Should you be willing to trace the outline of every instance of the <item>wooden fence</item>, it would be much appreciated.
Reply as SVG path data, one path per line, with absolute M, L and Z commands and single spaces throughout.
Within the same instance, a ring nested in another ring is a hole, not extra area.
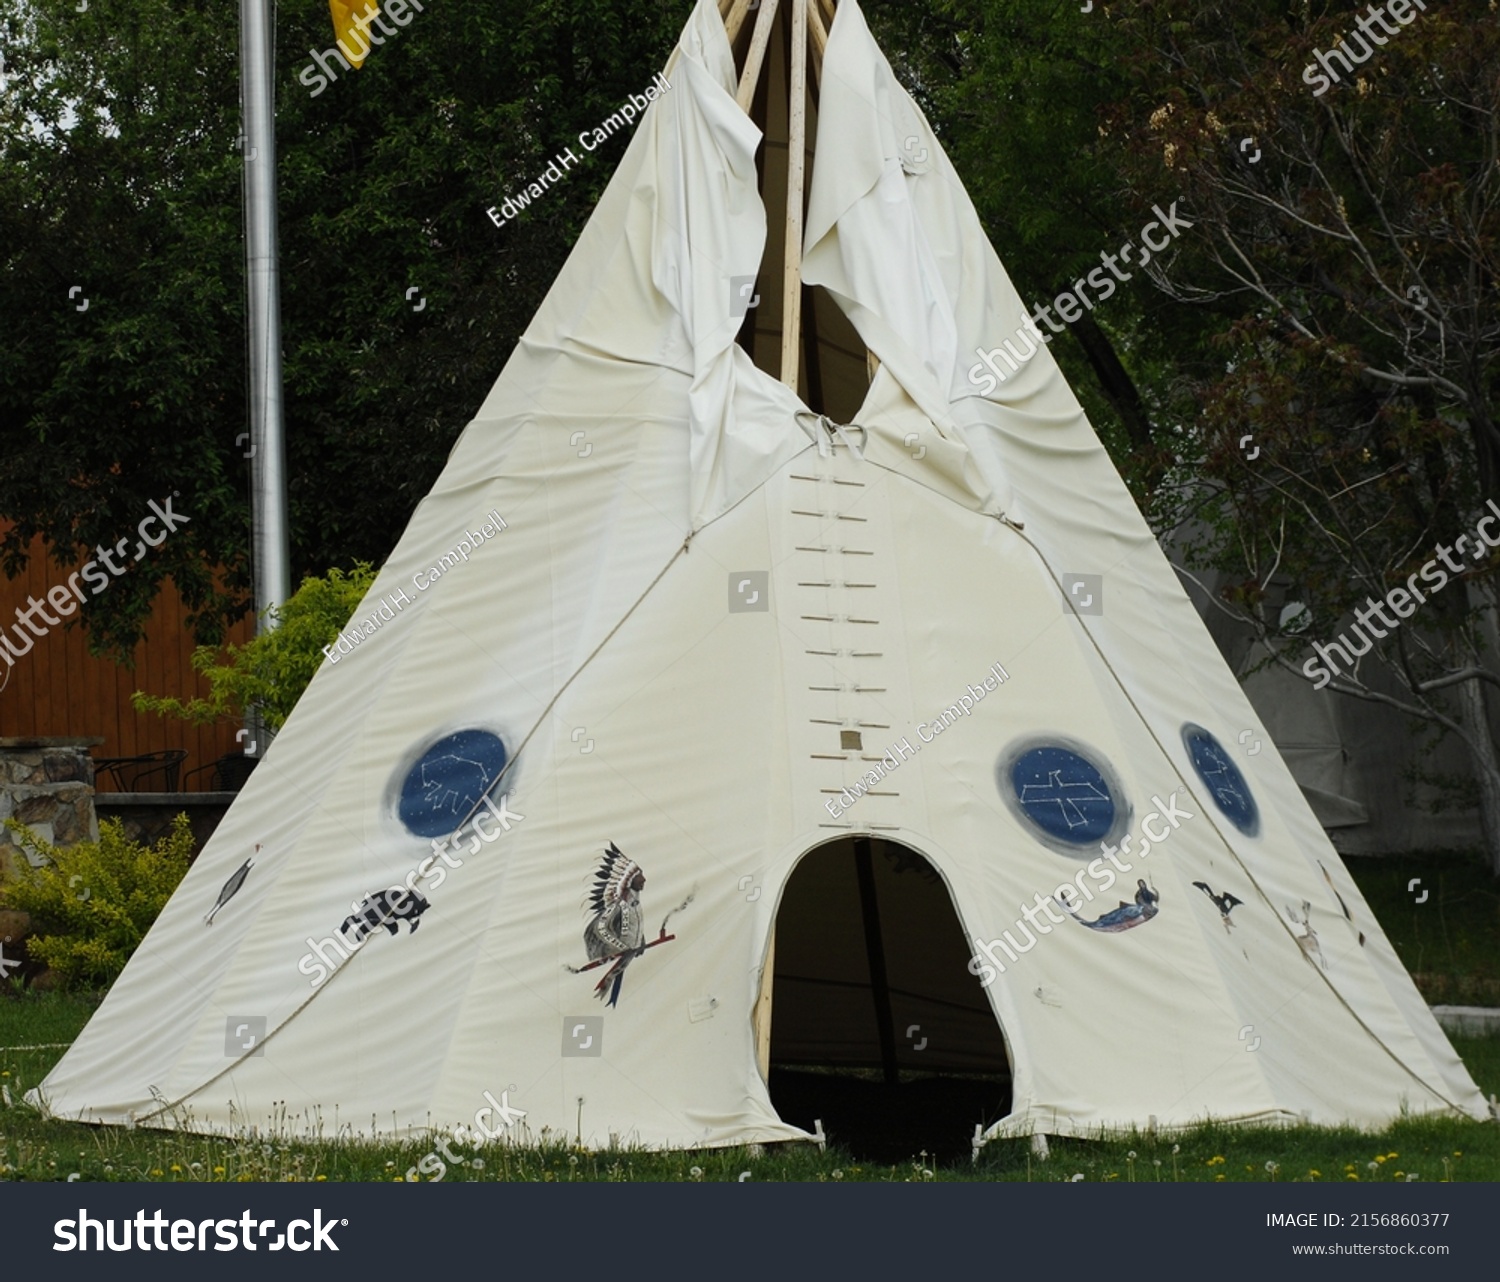
M 189 666 L 194 641 L 185 621 L 188 612 L 169 579 L 156 598 L 143 640 L 134 648 L 134 669 L 89 655 L 79 617 L 90 608 L 86 601 L 71 618 L 34 641 L 32 650 L 8 666 L 0 653 L 0 736 L 103 736 L 105 743 L 94 750 L 94 758 L 131 756 L 170 749 L 185 749 L 180 789 L 200 792 L 213 788 L 212 770 L 187 779 L 187 772 L 240 750 L 235 738 L 237 726 L 229 723 L 202 727 L 135 711 L 129 699 L 134 690 L 186 698 L 208 694 L 207 682 Z M 44 600 L 48 589 L 65 581 L 76 567 L 62 568 L 45 556 L 39 539 L 23 572 L 15 579 L 0 578 L 0 628 L 14 625 L 16 608 L 26 609 L 28 596 Z M 253 623 L 247 617 L 230 630 L 229 639 L 241 644 L 253 635 Z M 110 791 L 113 786 L 107 778 L 97 781 L 100 791 Z

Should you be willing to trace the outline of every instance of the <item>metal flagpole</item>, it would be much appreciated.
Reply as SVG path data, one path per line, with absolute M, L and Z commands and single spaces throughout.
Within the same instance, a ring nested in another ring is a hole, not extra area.
M 248 357 L 252 472 L 253 564 L 258 632 L 275 626 L 267 614 L 268 607 L 282 604 L 290 594 L 288 507 L 284 435 L 274 121 L 274 39 L 270 14 L 272 0 L 240 0 L 240 44 L 249 351 Z M 264 749 L 258 721 L 251 713 L 250 756 Z

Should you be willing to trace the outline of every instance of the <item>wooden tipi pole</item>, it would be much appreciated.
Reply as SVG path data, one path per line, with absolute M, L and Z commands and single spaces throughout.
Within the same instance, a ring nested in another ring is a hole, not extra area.
M 809 30 L 812 39 L 813 59 L 813 66 L 815 77 L 820 77 L 823 57 L 828 41 L 828 33 L 816 0 L 806 0 L 808 14 Z
M 806 3 L 793 0 L 792 18 L 787 195 L 784 254 L 781 381 L 795 393 L 797 389 L 801 333 L 801 275 L 806 134 L 806 75 L 808 28 Z
M 748 114 L 756 86 L 759 80 L 773 22 L 778 5 L 778 0 L 762 0 L 741 76 L 736 97 L 739 107 Z
M 749 12 L 752 0 L 733 0 L 732 4 L 724 18 L 724 22 L 729 43 L 732 46 L 737 38 Z
M 753 1021 L 757 1066 L 764 1081 L 769 1084 L 772 1014 L 776 947 L 775 924 L 773 920 L 770 932 L 757 1000 L 753 1012 Z

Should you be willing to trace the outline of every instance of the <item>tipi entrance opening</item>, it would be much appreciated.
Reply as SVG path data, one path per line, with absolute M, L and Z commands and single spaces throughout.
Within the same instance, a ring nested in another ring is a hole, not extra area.
M 988 1125 L 1010 1111 L 1011 1073 L 1005 1042 L 985 994 L 966 966 L 971 955 L 946 885 L 933 865 L 907 846 L 875 837 L 846 837 L 822 845 L 803 856 L 788 881 L 776 919 L 770 1010 L 769 1087 L 773 1104 L 784 1121 L 810 1130 L 820 1118 L 830 1139 L 870 1161 L 901 1162 L 925 1152 L 948 1162 L 968 1155 L 975 1124 Z

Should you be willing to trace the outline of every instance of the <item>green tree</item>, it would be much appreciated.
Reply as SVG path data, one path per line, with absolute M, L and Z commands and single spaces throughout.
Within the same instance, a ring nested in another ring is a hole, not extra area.
M 243 474 L 232 440 L 242 421 L 236 161 L 224 128 L 235 107 L 232 31 L 203 4 L 185 10 L 164 0 L 100 2 L 82 13 L 64 0 L 0 0 L 6 88 L 0 99 L 0 306 L 5 332 L 0 348 L 0 418 L 6 425 L 0 464 L 0 512 L 15 524 L 0 539 L 0 561 L 9 575 L 19 571 L 27 544 L 41 534 L 64 564 L 78 564 L 134 532 L 152 501 L 178 494 L 173 507 L 191 521 L 89 604 L 82 617 L 98 647 L 123 654 L 132 645 L 162 579 L 171 574 L 207 638 L 235 614 L 245 586 Z
M 1456 735 L 1467 747 L 1479 787 L 1480 813 L 1493 867 L 1500 876 L 1500 773 L 1484 689 L 1500 683 L 1500 659 L 1493 646 L 1497 562 L 1473 532 L 1485 501 L 1500 497 L 1500 435 L 1492 410 L 1500 361 L 1500 332 L 1493 323 L 1500 216 L 1494 121 L 1500 116 L 1500 19 L 1486 2 L 1467 0 L 1409 10 L 1411 22 L 1362 45 L 1351 14 L 1228 0 L 1217 4 L 1145 3 L 1118 18 L 1133 83 L 1108 116 L 1126 175 L 1138 186 L 1172 175 L 1199 226 L 1157 278 L 1163 293 L 1183 306 L 1237 311 L 1234 327 L 1215 333 L 1220 369 L 1190 383 L 1202 415 L 1177 441 L 1178 518 L 1200 521 L 1199 560 L 1230 576 L 1229 608 L 1259 633 L 1274 661 L 1301 675 L 1308 638 L 1331 639 L 1349 625 L 1350 612 L 1382 600 L 1466 534 L 1470 547 L 1443 572 L 1454 585 L 1427 591 L 1410 623 L 1377 632 L 1371 653 L 1331 682 L 1339 693 L 1394 706 L 1420 724 Z M 1319 91 L 1315 55 L 1349 35 L 1367 59 Z M 1310 608 L 1311 631 L 1289 638 L 1265 607 L 1279 585 Z
M 325 578 L 308 576 L 285 604 L 271 610 L 277 626 L 260 633 L 243 646 L 227 645 L 222 661 L 216 647 L 204 646 L 196 648 L 190 660 L 195 671 L 205 674 L 210 684 L 210 697 L 185 701 L 138 691 L 131 697 L 136 710 L 172 716 L 197 724 L 240 719 L 253 707 L 272 732 L 280 729 L 324 660 L 324 647 L 332 645 L 366 595 L 376 575 L 368 563 L 357 563 L 348 574 L 334 567 Z
M 0 419 L 8 425 L 0 467 L 0 513 L 15 524 L 0 540 L 0 565 L 14 575 L 32 538 L 41 534 L 64 564 L 77 564 L 96 543 L 111 546 L 168 493 L 192 522 L 91 603 L 81 619 L 94 645 L 122 655 L 137 638 L 161 580 L 170 574 L 194 611 L 199 640 L 210 645 L 249 608 L 249 502 L 237 47 L 233 9 L 196 0 L 96 0 L 81 15 L 72 0 L 0 0 L 6 91 L 0 102 Z M 576 139 L 651 81 L 687 14 L 682 0 L 450 0 L 426 6 L 363 63 L 314 95 L 300 77 L 310 53 L 334 45 L 326 0 L 288 0 L 278 8 L 277 100 L 284 340 L 293 571 L 360 560 L 382 563 L 535 311 L 624 150 L 623 134 L 585 155 Z M 581 161 L 535 211 L 498 230 L 483 211 L 532 179 L 570 143 Z

